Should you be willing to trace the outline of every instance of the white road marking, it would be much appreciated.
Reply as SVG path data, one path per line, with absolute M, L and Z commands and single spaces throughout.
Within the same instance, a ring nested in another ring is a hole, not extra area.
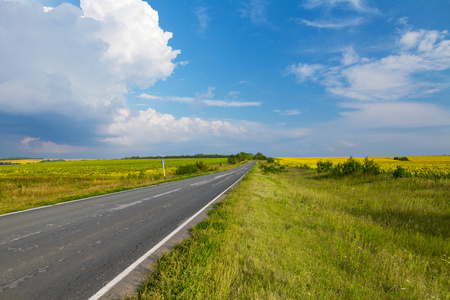
M 155 198 L 163 196 L 177 191 L 181 189 L 180 187 L 179 189 L 173 190 L 168 192 L 153 196 L 152 198 Z
M 198 186 L 203 185 L 209 182 L 209 180 L 205 180 L 203 181 L 191 184 L 189 185 L 192 186 Z
M 124 209 L 138 204 L 142 203 L 142 201 L 135 201 L 137 202 L 127 203 L 129 204 L 124 204 L 110 210 L 111 211 L 115 211 Z
M 140 264 L 144 261 L 152 254 L 156 251 L 183 228 L 203 211 L 207 208 L 212 204 L 224 194 L 238 183 L 246 174 L 246 173 L 216 197 L 187 220 L 167 236 L 151 249 L 118 275 L 95 294 L 88 300 L 98 300 L 104 295 L 113 287 L 130 273 Z
M 34 235 L 42 233 L 40 232 L 42 231 L 37 231 L 39 232 L 36 232 L 26 235 L 19 237 L 16 238 L 9 241 L 9 242 L 13 242 L 21 239 L 29 237 Z

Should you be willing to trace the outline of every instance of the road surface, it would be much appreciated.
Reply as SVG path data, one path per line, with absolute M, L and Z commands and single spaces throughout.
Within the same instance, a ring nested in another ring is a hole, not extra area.
M 214 174 L 106 195 L 0 216 L 0 299 L 89 299 L 135 262 L 197 212 L 245 175 L 254 164 L 252 163 L 231 170 Z

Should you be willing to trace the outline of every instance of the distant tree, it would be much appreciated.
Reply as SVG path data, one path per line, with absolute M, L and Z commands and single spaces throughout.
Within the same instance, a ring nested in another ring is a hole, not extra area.
M 236 159 L 235 155 L 230 155 L 228 158 L 228 163 L 231 164 L 236 164 Z
M 260 152 L 257 153 L 257 154 L 253 156 L 253 159 L 256 160 L 265 160 L 267 159 L 266 156 L 265 156 Z

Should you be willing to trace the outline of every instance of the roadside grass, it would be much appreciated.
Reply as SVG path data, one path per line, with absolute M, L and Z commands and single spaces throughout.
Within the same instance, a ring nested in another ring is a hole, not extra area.
M 16 165 L 0 165 L 0 214 L 89 197 L 136 188 L 189 177 L 193 174 L 181 175 L 175 174 L 178 167 L 187 164 L 196 163 L 203 160 L 206 167 L 195 175 L 206 174 L 212 172 L 222 171 L 236 167 L 236 165 L 229 165 L 226 158 L 206 158 L 204 159 L 166 159 L 166 180 L 164 180 L 161 160 L 153 159 L 111 160 L 69 161 L 61 162 L 39 163 Z
M 450 199 L 450 182 L 413 178 L 394 179 L 390 176 L 378 175 L 351 176 L 339 178 L 318 174 L 314 171 L 286 168 L 287 172 L 266 173 L 257 164 L 236 188 L 210 211 L 209 217 L 191 230 L 192 237 L 175 246 L 173 250 L 163 255 L 156 263 L 137 293 L 126 299 L 450 299 Z

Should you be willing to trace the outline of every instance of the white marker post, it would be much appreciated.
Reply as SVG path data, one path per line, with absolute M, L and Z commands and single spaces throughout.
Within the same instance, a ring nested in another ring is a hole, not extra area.
M 166 160 L 162 159 L 161 164 L 163 165 L 164 179 L 166 179 L 165 168 L 165 161 Z

